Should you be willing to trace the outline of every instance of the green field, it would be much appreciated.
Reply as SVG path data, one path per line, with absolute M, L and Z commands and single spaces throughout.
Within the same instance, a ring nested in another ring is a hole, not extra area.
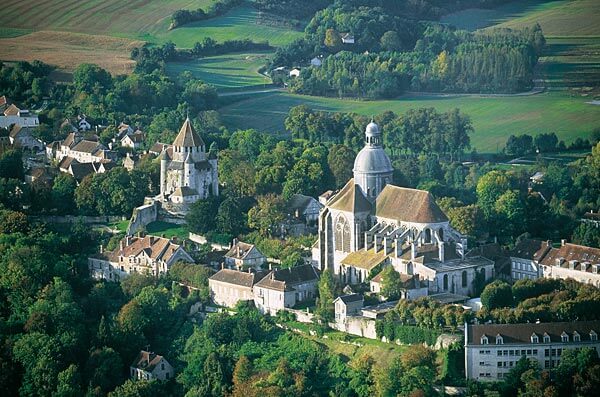
M 254 9 L 247 6 L 238 7 L 223 16 L 182 26 L 169 32 L 170 17 L 173 12 L 179 9 L 190 9 L 205 8 L 214 1 L 212 0 L 44 0 L 3 0 L 0 21 L 0 27 L 14 35 L 15 29 L 40 30 L 53 30 L 79 33 L 98 34 L 143 40 L 154 43 L 163 43 L 171 40 L 179 47 L 190 47 L 205 37 L 211 37 L 218 41 L 247 38 L 257 41 L 267 40 L 274 45 L 281 45 L 301 36 L 303 32 L 262 24 L 259 13 Z M 2 36 L 4 30 L 0 30 L 0 38 L 13 36 Z
M 205 37 L 210 37 L 219 42 L 232 39 L 250 39 L 254 41 L 266 41 L 275 46 L 286 44 L 302 36 L 302 32 L 283 27 L 276 27 L 261 23 L 258 11 L 250 7 L 244 6 L 232 10 L 223 16 L 185 25 L 171 31 L 161 30 L 160 32 L 148 35 L 137 35 L 136 38 L 152 42 L 164 42 L 170 40 L 180 47 L 192 47 L 196 42 L 200 41 Z
M 368 116 L 379 114 L 387 110 L 402 113 L 410 108 L 425 107 L 433 107 L 441 111 L 457 108 L 471 116 L 475 131 L 471 137 L 472 145 L 481 153 L 492 153 L 502 149 L 509 135 L 514 134 L 526 134 L 535 135 L 539 133 L 554 132 L 567 143 L 580 136 L 586 137 L 600 124 L 600 107 L 586 103 L 589 99 L 571 96 L 566 91 L 553 91 L 531 96 L 503 97 L 451 96 L 445 98 L 420 96 L 384 101 L 360 101 L 295 95 L 284 93 L 270 93 L 256 96 L 228 105 L 220 110 L 224 120 L 230 128 L 253 128 L 282 134 L 284 120 L 290 108 L 297 105 L 305 104 L 315 109 L 329 111 L 352 112 Z
M 175 62 L 167 64 L 167 73 L 173 76 L 177 76 L 182 72 L 187 71 L 191 72 L 193 76 L 213 85 L 220 89 L 225 88 L 236 88 L 270 83 L 270 80 L 258 73 L 258 69 L 265 64 L 271 53 L 267 52 L 255 53 L 232 54 L 209 57 L 189 62 Z
M 169 223 L 161 221 L 156 221 L 151 223 L 146 226 L 146 232 L 152 235 L 163 236 L 167 238 L 177 237 L 179 239 L 183 241 L 189 237 L 189 232 L 187 229 L 186 225 L 181 225 Z
M 12 28 L 0 27 L 0 38 L 12 38 L 21 36 L 32 32 L 32 30 L 28 29 Z

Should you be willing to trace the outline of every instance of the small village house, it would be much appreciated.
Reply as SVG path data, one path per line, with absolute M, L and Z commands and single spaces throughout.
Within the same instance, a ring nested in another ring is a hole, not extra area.
M 224 261 L 227 268 L 239 270 L 249 268 L 260 269 L 266 261 L 266 257 L 258 249 L 255 245 L 242 242 L 237 239 L 234 239 L 231 247 L 224 257 Z
M 343 323 L 348 316 L 360 316 L 364 302 L 363 296 L 355 293 L 356 294 L 343 295 L 336 298 L 333 302 L 334 306 L 335 318 L 335 323 Z
M 155 354 L 155 353 L 142 350 L 130 366 L 130 377 L 134 380 L 158 380 L 165 381 L 173 378 L 175 374 L 174 368 L 169 363 L 163 356 Z
M 267 274 L 264 272 L 255 272 L 249 271 L 245 272 L 229 269 L 222 269 L 208 279 L 209 285 L 210 295 L 213 302 L 218 305 L 232 308 L 240 301 L 251 301 L 254 299 L 253 290 L 254 285 Z

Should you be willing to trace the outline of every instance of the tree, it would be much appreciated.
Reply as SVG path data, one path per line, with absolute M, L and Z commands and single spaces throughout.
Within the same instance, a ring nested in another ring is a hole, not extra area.
M 537 362 L 529 359 L 524 356 L 520 356 L 522 357 L 516 362 L 514 367 L 506 374 L 504 378 L 504 382 L 502 386 L 502 395 L 511 396 L 516 396 L 519 390 L 524 386 L 524 382 L 521 376 L 526 372 L 530 370 L 538 370 Z
M 497 223 L 500 227 L 500 233 L 506 236 L 516 236 L 524 232 L 526 219 L 525 216 L 525 206 L 517 190 L 509 190 L 502 194 L 497 200 L 494 207 L 496 213 L 498 217 Z
M 337 52 L 337 50 L 341 47 L 342 43 L 341 38 L 338 32 L 334 29 L 331 28 L 326 30 L 325 34 L 325 38 L 324 42 L 325 46 L 329 47 L 331 52 Z
M 375 384 L 373 373 L 373 369 L 375 362 L 371 356 L 367 355 L 364 355 L 351 364 L 352 373 L 349 385 L 356 393 L 360 397 L 367 397 L 373 395 L 374 384 Z
M 341 144 L 332 146 L 329 152 L 327 159 L 328 164 L 335 179 L 336 187 L 341 187 L 353 176 L 352 171 L 356 153 L 349 147 Z
M 422 345 L 414 345 L 410 349 L 405 351 L 400 358 L 402 365 L 405 370 L 416 367 L 425 367 L 435 371 L 436 365 L 436 354 L 433 350 Z
M 510 307 L 513 303 L 512 289 L 509 284 L 502 280 L 496 280 L 486 286 L 481 294 L 481 302 L 484 307 L 489 310 L 505 307 Z
M 248 211 L 248 225 L 252 228 L 258 230 L 262 236 L 271 236 L 277 233 L 279 223 L 284 220 L 284 202 L 281 197 L 273 194 L 257 197 L 257 204 Z
M 242 234 L 247 229 L 247 220 L 242 210 L 240 200 L 233 197 L 229 197 L 222 202 L 219 206 L 216 217 L 216 227 L 220 232 L 235 236 Z
M 380 43 L 382 48 L 387 51 L 400 51 L 403 47 L 402 41 L 400 37 L 396 31 L 387 31 L 381 36 Z
M 389 300 L 395 300 L 400 299 L 402 290 L 402 285 L 400 275 L 392 266 L 388 266 L 382 271 L 381 284 L 382 284 L 381 291 L 381 295 L 385 297 Z
M 489 219 L 495 214 L 495 205 L 498 198 L 506 191 L 510 188 L 510 182 L 507 176 L 500 171 L 490 171 L 479 179 L 476 189 L 478 206 L 482 211 L 485 217 Z
M 164 395 L 168 394 L 161 386 L 159 381 L 154 380 L 148 381 L 137 381 L 129 379 L 119 386 L 112 392 L 108 393 L 108 397 L 153 397 L 159 395 Z
M 92 389 L 97 387 L 105 393 L 111 391 L 124 381 L 123 374 L 123 363 L 119 354 L 111 348 L 103 347 L 103 348 L 94 350 L 90 355 L 86 363 L 84 372 L 85 378 Z
M 14 149 L 10 149 L 0 153 L 0 178 L 15 179 L 22 180 L 24 175 L 23 169 L 22 154 L 20 150 Z
M 68 368 L 58 374 L 58 384 L 56 392 L 51 396 L 56 397 L 78 397 L 84 394 L 81 384 L 81 377 L 78 370 L 77 365 L 71 364 Z
M 333 320 L 334 314 L 334 307 L 333 303 L 335 286 L 333 277 L 329 269 L 325 269 L 322 273 L 318 285 L 319 297 L 317 303 L 317 307 L 315 311 L 316 315 L 322 320 L 320 321 L 327 323 Z
M 0 210 L 0 233 L 8 234 L 15 233 L 26 233 L 29 229 L 29 223 L 27 217 L 24 213 L 18 211 L 4 210 Z
M 77 187 L 77 182 L 72 175 L 65 173 L 60 173 L 54 180 L 51 193 L 53 206 L 57 209 L 60 214 L 68 214 L 73 213 L 76 208 L 75 201 L 75 191 Z
M 573 233 L 572 238 L 573 243 L 591 247 L 600 248 L 600 228 L 589 223 L 585 222 L 581 222 L 575 229 Z
M 480 233 L 483 228 L 484 220 L 479 207 L 475 204 L 465 206 L 459 206 L 451 209 L 446 212 L 447 215 L 453 228 L 460 232 L 462 234 L 475 237 Z
M 93 93 L 95 89 L 99 89 L 103 92 L 112 86 L 112 77 L 107 71 L 94 64 L 80 64 L 73 73 L 73 84 L 78 91 L 88 93 Z
M 186 221 L 191 231 L 197 233 L 205 233 L 215 229 L 216 223 L 215 214 L 217 213 L 219 206 L 218 198 L 211 196 L 208 198 L 194 202 L 190 207 L 188 212 L 186 215 Z

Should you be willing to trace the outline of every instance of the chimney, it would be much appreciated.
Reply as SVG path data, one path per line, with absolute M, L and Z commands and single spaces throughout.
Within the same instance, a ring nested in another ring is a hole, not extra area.
M 417 246 L 414 241 L 413 243 L 412 241 L 411 246 L 411 260 L 415 260 L 417 255 Z
M 120 251 L 124 250 L 124 242 L 122 238 L 120 241 Z
M 236 238 L 234 238 L 232 242 L 232 246 L 234 246 L 238 244 L 239 240 Z
M 253 269 L 250 267 L 248 269 L 248 273 L 250 274 L 253 272 L 251 270 Z
M 129 236 L 126 236 L 125 243 L 126 246 L 129 246 L 131 243 L 131 236 L 127 235 Z
M 178 241 L 178 240 L 177 236 L 173 236 L 172 239 L 171 239 L 173 243 L 177 243 Z
M 101 255 L 104 251 L 102 243 L 99 248 L 99 251 Z
M 564 247 L 565 246 L 567 242 L 566 239 L 561 239 L 561 247 Z
M 224 266 L 224 262 L 221 262 L 221 269 L 222 271 L 225 267 Z
M 269 262 L 269 269 L 271 272 L 272 268 L 272 263 Z

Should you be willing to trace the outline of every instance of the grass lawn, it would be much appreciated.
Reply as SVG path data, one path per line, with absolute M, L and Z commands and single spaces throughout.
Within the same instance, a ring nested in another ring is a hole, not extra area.
M 365 355 L 369 355 L 380 365 L 387 366 L 391 363 L 393 359 L 397 357 L 410 347 L 393 344 L 346 334 L 338 331 L 330 331 L 325 334 L 328 338 L 324 339 L 313 337 L 317 342 L 326 346 L 331 350 L 346 357 L 350 361 L 357 359 Z M 342 341 L 359 343 L 363 346 L 358 346 L 351 344 L 342 342 Z
M 175 77 L 182 72 L 187 71 L 191 72 L 193 76 L 214 85 L 218 88 L 235 88 L 251 86 L 271 83 L 266 77 L 258 73 L 258 69 L 262 66 L 267 63 L 267 58 L 272 54 L 269 52 L 252 53 L 232 54 L 209 57 L 188 62 L 173 62 L 167 64 L 167 73 Z
M 130 221 L 128 220 L 125 220 L 109 224 L 108 226 L 111 228 L 119 230 L 121 232 L 126 232 L 128 226 Z
M 282 93 L 269 93 L 262 95 L 255 95 L 248 99 L 233 103 L 220 109 L 224 120 L 230 128 L 254 128 L 275 133 L 284 133 L 284 121 L 290 108 L 303 103 L 317 110 L 344 112 L 353 112 L 369 116 L 379 114 L 387 110 L 402 113 L 410 108 L 433 107 L 443 112 L 456 107 L 471 117 L 475 131 L 471 137 L 472 144 L 480 153 L 495 153 L 498 149 L 502 149 L 509 135 L 526 133 L 532 135 L 549 132 L 555 132 L 559 138 L 568 143 L 580 136 L 587 137 L 600 121 L 600 107 L 586 103 L 589 99 L 574 97 L 563 91 L 553 91 L 531 96 L 511 97 L 486 97 L 452 96 L 441 98 L 434 98 L 423 96 L 405 97 L 397 100 L 363 101 L 305 96 Z
M 234 8 L 223 16 L 185 25 L 170 31 L 162 30 L 136 36 L 137 38 L 152 42 L 165 42 L 169 40 L 173 41 L 177 46 L 189 48 L 205 37 L 210 37 L 219 42 L 227 40 L 248 38 L 254 41 L 266 41 L 275 46 L 286 44 L 303 35 L 301 31 L 292 30 L 285 27 L 278 27 L 262 24 L 257 10 L 248 6 Z
M 165 222 L 161 221 L 156 221 L 147 225 L 146 228 L 147 233 L 150 234 L 161 236 L 163 235 L 168 238 L 174 237 L 174 236 L 181 240 L 187 239 L 189 236 L 189 232 L 186 225 L 179 225 Z

